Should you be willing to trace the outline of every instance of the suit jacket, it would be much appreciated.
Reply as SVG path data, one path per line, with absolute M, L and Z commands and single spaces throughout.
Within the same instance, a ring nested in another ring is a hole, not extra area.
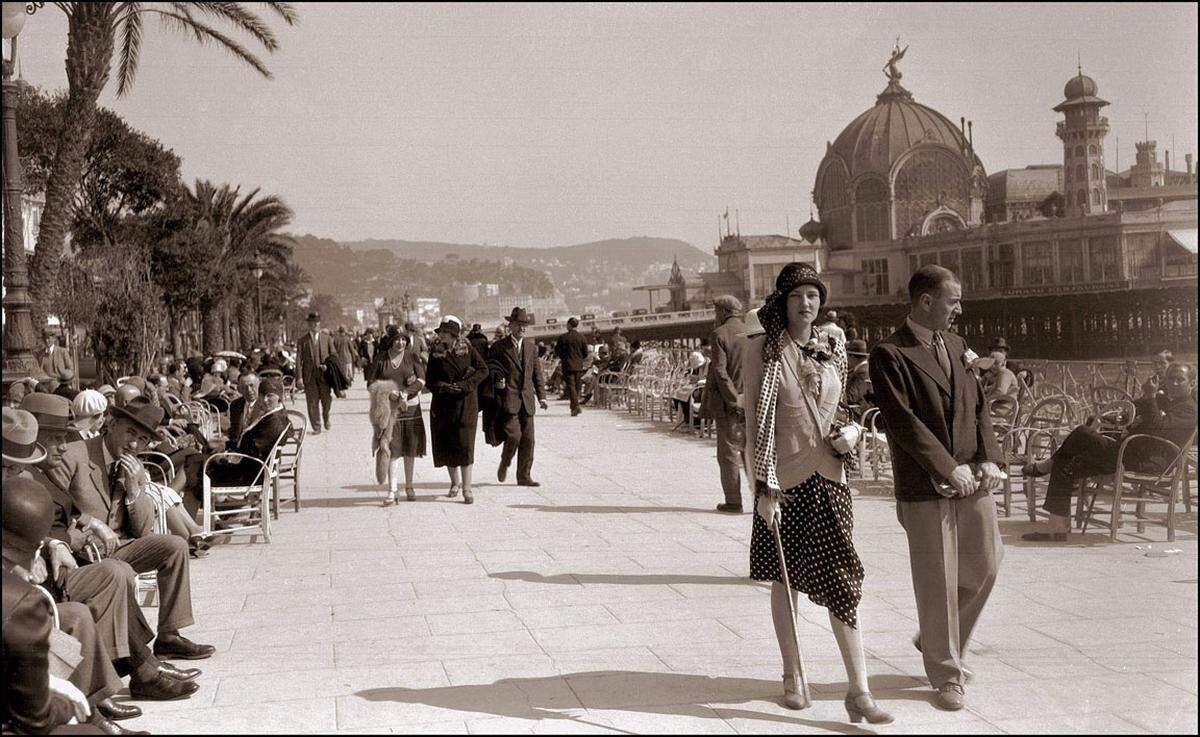
M 119 466 L 104 443 L 104 433 L 97 437 L 68 443 L 61 468 L 52 471 L 46 475 L 69 494 L 82 515 L 98 518 L 122 538 L 129 539 L 139 538 L 151 533 L 155 522 L 152 505 L 126 503 L 125 488 L 118 475 Z
M 368 366 L 373 361 L 378 343 L 374 340 L 364 340 L 359 341 L 358 348 L 359 355 Z
M 883 416 L 893 465 L 895 494 L 900 501 L 918 501 L 944 498 L 937 491 L 938 485 L 947 482 L 957 465 L 990 461 L 1002 465 L 1003 457 L 993 429 L 981 384 L 967 366 L 963 355 L 967 348 L 961 337 L 948 332 L 942 333 L 952 368 L 952 378 L 948 378 L 931 350 L 925 347 L 905 323 L 872 350 L 868 365 L 876 402 Z
M 291 431 L 292 427 L 286 411 L 281 407 L 274 411 L 267 413 L 245 428 L 236 446 L 236 452 L 252 456 L 265 461 L 280 436 Z
M 55 346 L 52 351 L 43 354 L 39 361 L 40 367 L 51 379 L 65 380 L 64 371 L 75 372 L 68 350 L 60 346 Z
M 353 347 L 352 340 L 348 335 L 339 334 L 333 337 L 333 343 L 338 362 L 342 364 L 353 364 L 355 352 Z
M 711 333 L 710 340 L 712 356 L 708 364 L 707 375 L 701 401 L 701 416 L 707 418 L 722 418 L 736 413 L 737 407 L 742 406 L 743 384 L 743 360 L 747 345 L 745 323 L 741 317 L 731 316 Z
M 558 338 L 555 347 L 555 354 L 561 361 L 562 371 L 580 372 L 584 370 L 584 363 L 591 351 L 586 339 L 578 330 L 571 329 Z
M 306 332 L 297 342 L 297 369 L 296 374 L 302 385 L 310 385 L 314 387 L 325 384 L 324 367 L 327 358 L 335 354 L 333 342 L 329 335 L 323 332 L 319 333 L 315 343 L 310 333 Z
M 49 687 L 49 663 L 50 639 L 53 622 L 49 602 L 6 561 L 3 570 L 2 620 L 4 704 L 1 721 L 6 725 L 5 733 L 11 728 L 22 734 L 46 734 L 56 727 L 66 724 L 72 714 L 65 700 L 51 698 Z
M 248 407 L 245 397 L 240 396 L 230 404 L 230 424 L 227 436 L 228 437 L 227 446 L 231 450 L 235 448 L 239 442 L 242 434 L 251 421 L 255 408 L 255 404 Z
M 524 337 L 522 355 L 518 355 L 516 345 L 510 336 L 493 344 L 489 349 L 488 364 L 494 387 L 501 378 L 506 381 L 506 389 L 494 388 L 495 395 L 503 412 L 515 415 L 523 410 L 529 415 L 536 414 L 537 400 L 544 400 L 544 390 L 542 372 L 535 341 L 528 337 Z

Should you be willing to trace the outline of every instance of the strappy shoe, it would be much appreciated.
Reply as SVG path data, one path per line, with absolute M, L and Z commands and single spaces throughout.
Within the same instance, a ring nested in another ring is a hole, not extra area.
M 461 487 L 456 484 L 452 484 L 449 489 L 447 497 L 451 498 L 455 498 L 457 497 Z
M 405 492 L 407 500 L 411 502 L 416 500 L 416 496 L 414 488 L 410 486 L 405 486 Z
M 783 675 L 783 680 L 784 690 L 783 705 L 787 708 L 794 710 L 800 710 L 809 706 L 810 702 L 804 696 L 800 689 L 800 679 L 797 673 Z
M 844 704 L 851 723 L 858 723 L 864 720 L 872 724 L 888 724 L 894 722 L 894 717 L 889 713 L 880 709 L 869 692 L 865 692 L 852 696 L 848 694 L 845 698 Z
M 473 493 L 471 489 L 464 486 L 462 490 L 463 498 L 463 502 L 466 504 L 473 504 L 474 500 Z

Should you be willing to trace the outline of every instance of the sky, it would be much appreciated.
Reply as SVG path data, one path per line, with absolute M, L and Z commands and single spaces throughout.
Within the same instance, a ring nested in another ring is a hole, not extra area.
M 717 246 L 719 217 L 727 208 L 745 234 L 795 232 L 809 216 L 814 178 L 827 142 L 870 106 L 886 83 L 882 69 L 897 38 L 910 48 L 899 66 L 915 99 L 952 119 L 972 119 L 976 151 L 988 172 L 1062 160 L 1053 109 L 1079 60 L 1109 106 L 1108 168 L 1127 167 L 1148 123 L 1150 137 L 1179 155 L 1197 150 L 1197 5 L 1183 4 L 640 5 L 631 3 L 506 5 L 299 3 L 300 23 L 292 28 L 272 18 L 282 48 L 263 57 L 274 76 L 268 81 L 216 47 L 204 47 L 148 19 L 138 78 L 131 94 L 118 100 L 111 80 L 100 102 L 181 155 L 185 182 L 203 178 L 279 194 L 297 213 L 292 230 L 340 240 L 383 238 L 544 247 L 642 235 L 684 239 L 707 251 Z M 65 88 L 66 18 L 49 3 L 27 22 L 20 38 L 20 72 L 25 80 L 47 89 Z

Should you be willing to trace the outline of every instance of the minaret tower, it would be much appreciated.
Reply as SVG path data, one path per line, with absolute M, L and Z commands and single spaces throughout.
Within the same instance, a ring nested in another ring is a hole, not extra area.
M 1108 119 L 1099 115 L 1100 108 L 1110 103 L 1096 96 L 1098 86 L 1091 78 L 1083 75 L 1080 66 L 1077 76 L 1069 80 L 1064 87 L 1065 100 L 1053 109 L 1064 114 L 1065 120 L 1058 122 L 1056 131 L 1064 146 L 1063 161 L 1064 196 L 1067 214 L 1074 216 L 1104 213 L 1107 208 L 1107 191 L 1104 161 L 1103 141 L 1109 130 Z

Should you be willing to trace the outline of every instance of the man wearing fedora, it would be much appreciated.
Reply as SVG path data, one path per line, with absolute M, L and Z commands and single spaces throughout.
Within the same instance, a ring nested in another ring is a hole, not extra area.
M 310 312 L 307 319 L 308 330 L 297 342 L 297 390 L 304 389 L 310 424 L 310 433 L 321 433 L 322 427 L 329 430 L 332 399 L 332 389 L 325 376 L 325 361 L 335 354 L 335 347 L 331 338 L 320 330 L 321 318 L 317 312 Z
M 200 673 L 200 669 L 179 669 L 156 659 L 148 646 L 155 633 L 143 616 L 136 597 L 136 572 L 128 561 L 131 555 L 147 556 L 152 543 L 137 540 L 129 549 L 91 564 L 83 555 L 85 545 L 92 541 L 102 551 L 114 551 L 122 544 L 117 535 L 100 520 L 80 511 L 68 492 L 60 486 L 47 471 L 61 463 L 68 444 L 66 408 L 55 395 L 46 395 L 29 405 L 35 412 L 4 409 L 4 472 L 6 509 L 17 489 L 8 482 L 20 479 L 32 482 L 49 495 L 53 508 L 49 532 L 45 539 L 45 584 L 60 600 L 85 605 L 94 621 L 96 633 L 107 655 L 122 673 L 132 674 L 131 690 L 135 697 L 153 700 L 171 700 L 188 696 L 199 688 L 193 681 Z M 100 713 L 111 720 L 131 718 L 141 713 L 136 707 L 114 704 L 107 699 L 96 704 Z
M 488 364 L 496 398 L 503 413 L 504 430 L 507 434 L 497 475 L 499 481 L 504 482 L 513 457 L 517 456 L 517 483 L 524 486 L 541 486 L 531 476 L 535 445 L 534 418 L 537 408 L 547 409 L 541 367 L 534 341 L 524 339 L 525 330 L 532 321 L 523 308 L 515 307 L 507 318 L 510 335 L 495 342 L 489 349 Z
M 111 419 L 100 436 L 90 441 L 75 441 L 58 467 L 44 467 L 48 479 L 70 495 L 75 505 L 82 513 L 81 520 L 98 519 L 115 535 L 101 534 L 106 554 L 129 564 L 138 574 L 156 570 L 160 599 L 155 656 L 167 658 L 204 659 L 216 652 L 212 646 L 196 644 L 179 634 L 179 629 L 193 624 L 188 543 L 176 535 L 153 533 L 153 506 L 141 491 L 150 478 L 136 456 L 158 440 L 158 430 L 164 415 L 163 410 L 144 397 L 136 397 L 122 407 L 113 406 Z
M 873 406 L 873 396 L 871 392 L 872 387 L 869 373 L 868 360 L 869 354 L 866 341 L 859 339 L 848 341 L 846 347 L 848 366 L 847 383 L 845 393 L 845 401 L 850 407 L 856 421 L 860 420 L 864 412 Z
M 74 379 L 75 373 L 75 367 L 68 350 L 61 346 L 57 336 L 48 330 L 43 333 L 45 348 L 39 360 L 39 364 L 43 371 L 50 379 L 53 392 L 60 383 L 67 383 Z
M 717 506 L 717 512 L 740 513 L 744 510 L 741 494 L 741 458 L 744 444 L 745 420 L 743 398 L 742 365 L 746 344 L 746 327 L 742 317 L 743 305 L 735 296 L 726 294 L 713 299 L 716 326 L 709 338 L 713 358 L 708 364 L 706 378 L 701 400 L 701 417 L 714 420 L 717 438 L 717 458 L 725 501 Z

